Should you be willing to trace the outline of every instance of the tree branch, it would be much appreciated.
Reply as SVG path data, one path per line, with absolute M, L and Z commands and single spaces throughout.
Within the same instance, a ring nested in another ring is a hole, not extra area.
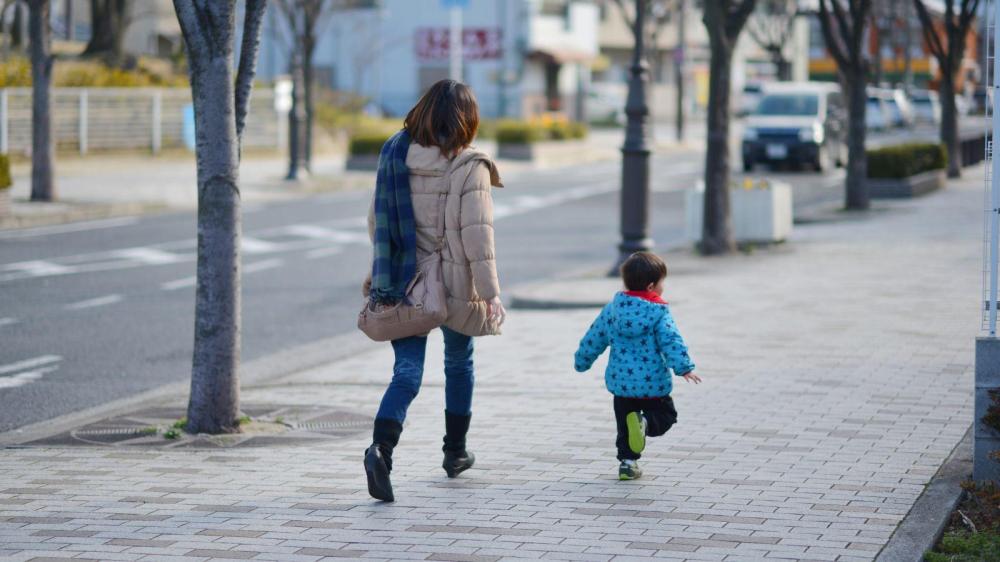
M 843 49 L 841 42 L 841 36 L 834 31 L 831 19 L 831 15 L 827 6 L 827 1 L 832 2 L 836 6 L 837 0 L 820 0 L 819 4 L 820 8 L 820 17 L 821 28 L 823 32 L 827 49 L 837 64 L 842 73 L 851 65 Z
M 939 38 L 935 32 L 932 18 L 922 0 L 913 0 L 919 18 L 921 22 L 922 31 L 929 48 L 934 56 L 938 59 L 939 64 L 943 66 L 947 65 L 946 56 L 946 52 Z
M 738 36 L 740 32 L 755 9 L 757 0 L 741 0 L 739 4 L 735 6 L 735 10 L 726 10 L 726 33 L 729 40 L 734 41 Z
M 614 0 L 615 4 L 618 6 L 623 18 L 628 25 L 629 29 L 634 29 L 634 18 L 630 18 L 627 8 L 626 8 L 623 0 Z
M 237 138 L 241 140 L 249 107 L 249 103 L 256 66 L 260 44 L 260 38 L 267 0 L 246 0 L 244 25 L 238 69 L 235 87 L 235 113 Z

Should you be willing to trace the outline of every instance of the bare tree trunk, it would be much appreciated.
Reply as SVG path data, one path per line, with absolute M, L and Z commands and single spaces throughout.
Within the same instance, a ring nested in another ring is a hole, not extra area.
M 101 57 L 111 64 L 118 65 L 123 61 L 123 49 L 124 37 L 127 30 L 129 5 L 126 0 L 91 0 L 91 11 L 92 35 L 83 53 L 84 56 Z
M 314 71 L 313 56 L 315 48 L 315 40 L 311 35 L 314 22 L 307 22 L 307 35 L 303 49 L 305 54 L 302 72 L 304 111 L 304 137 L 303 166 L 307 172 L 311 172 L 312 151 L 313 147 L 314 115 Z
M 867 95 L 865 73 L 861 71 L 853 74 L 846 82 L 848 98 L 848 159 L 845 192 L 845 207 L 850 210 L 863 210 L 869 208 L 870 203 L 867 185 L 866 121 Z
M 708 255 L 730 252 L 735 248 L 730 220 L 729 181 L 730 174 L 729 151 L 729 135 L 732 47 L 713 37 L 710 61 L 709 94 L 707 114 L 707 146 L 705 170 L 705 184 L 703 228 L 700 251 Z
M 52 201 L 55 197 L 53 171 L 54 154 L 51 132 L 51 105 L 50 94 L 53 59 L 51 52 L 51 32 L 49 24 L 50 0 L 29 0 L 29 26 L 32 79 L 32 178 L 31 201 Z
M 303 92 L 304 84 L 304 72 L 300 57 L 297 53 L 293 55 L 291 72 L 292 82 L 292 106 L 288 114 L 289 122 L 289 168 L 285 180 L 297 180 L 300 167 L 302 163 L 304 148 L 303 138 L 305 115 L 305 105 Z
M 957 108 L 955 98 L 955 84 L 952 72 L 942 68 L 940 86 L 941 114 L 940 137 L 946 148 L 948 157 L 947 177 L 952 178 L 961 177 L 961 157 L 959 137 Z
M 239 431 L 239 373 L 241 312 L 240 305 L 240 261 L 239 244 L 241 235 L 240 196 L 238 185 L 240 142 L 255 65 L 265 4 L 263 0 L 248 0 L 239 74 L 233 79 L 235 11 L 235 0 L 173 0 L 187 47 L 196 124 L 196 150 L 198 177 L 198 250 L 194 348 L 187 428 L 191 432 L 226 433 Z

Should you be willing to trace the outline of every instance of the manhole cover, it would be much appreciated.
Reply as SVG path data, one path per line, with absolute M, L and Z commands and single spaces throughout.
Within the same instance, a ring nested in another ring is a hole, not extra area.
M 320 441 L 345 438 L 370 431 L 373 421 L 372 417 L 329 407 L 305 405 L 263 405 L 251 404 L 240 408 L 245 416 L 241 433 L 215 436 L 202 434 L 191 435 L 178 428 L 186 413 L 183 407 L 155 407 L 103 420 L 56 435 L 29 442 L 25 446 L 62 446 L 133 447 L 167 449 L 176 448 L 222 448 L 308 445 Z

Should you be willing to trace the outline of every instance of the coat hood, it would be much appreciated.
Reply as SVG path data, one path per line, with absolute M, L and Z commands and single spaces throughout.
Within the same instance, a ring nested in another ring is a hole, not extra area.
M 457 155 L 453 160 L 446 158 L 436 146 L 427 147 L 414 142 L 410 146 L 406 160 L 406 164 L 411 173 L 419 175 L 442 176 L 454 160 L 455 169 L 473 160 L 483 161 L 489 167 L 491 184 L 495 187 L 503 187 L 498 168 L 489 155 L 474 146 L 470 146 Z
M 650 332 L 666 312 L 667 308 L 661 304 L 654 303 L 638 297 L 629 296 L 624 293 L 618 293 L 613 300 L 611 323 L 614 329 L 619 333 L 628 337 L 637 337 Z

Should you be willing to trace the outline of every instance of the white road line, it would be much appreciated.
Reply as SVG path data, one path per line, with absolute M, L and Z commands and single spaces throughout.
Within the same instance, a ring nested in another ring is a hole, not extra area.
M 4 318 L 0 318 L 0 327 L 17 323 L 17 321 L 15 318 L 5 317 Z
M 70 310 L 78 310 L 114 304 L 123 300 L 122 296 L 117 294 L 114 294 L 73 303 L 65 306 L 65 309 Z
M 21 262 L 4 265 L 0 270 L 7 271 L 23 272 L 31 276 L 41 276 L 60 275 L 72 273 L 76 271 L 74 267 L 66 266 L 52 262 L 40 260 L 34 260 L 32 261 Z
M 45 374 L 58 370 L 58 366 L 52 366 L 17 374 L 12 376 L 0 377 L 0 389 L 11 388 L 15 388 L 35 381 L 39 379 Z
M 343 251 L 343 247 L 327 247 L 313 250 L 306 253 L 305 256 L 308 259 L 317 259 L 326 257 L 338 254 Z
M 244 266 L 243 273 L 253 273 L 278 267 L 284 264 L 284 261 L 280 259 L 271 259 L 269 260 L 265 260 Z
M 145 264 L 152 265 L 169 264 L 184 261 L 185 257 L 158 249 L 149 247 L 136 247 L 115 251 L 114 254 L 119 257 L 136 261 Z
M 103 220 L 81 222 L 71 224 L 23 229 L 6 232 L 0 232 L 0 239 L 11 239 L 67 233 L 77 232 L 130 225 L 139 221 L 134 217 L 123 217 Z
M 280 244 L 269 242 L 255 238 L 244 236 L 241 240 L 241 248 L 245 253 L 250 254 L 268 253 L 277 251 L 281 248 Z
M 368 243 L 369 239 L 366 233 L 335 230 L 308 224 L 298 224 L 289 226 L 283 230 L 290 234 L 303 237 L 343 243 L 361 242 Z
M 61 361 L 63 357 L 56 355 L 45 355 L 5 365 L 0 365 L 0 375 L 13 372 L 21 371 L 25 369 L 31 369 L 42 366 Z
M 190 287 L 193 287 L 196 283 L 196 277 L 192 276 L 168 282 L 166 282 L 161 284 L 161 289 L 169 291 Z

